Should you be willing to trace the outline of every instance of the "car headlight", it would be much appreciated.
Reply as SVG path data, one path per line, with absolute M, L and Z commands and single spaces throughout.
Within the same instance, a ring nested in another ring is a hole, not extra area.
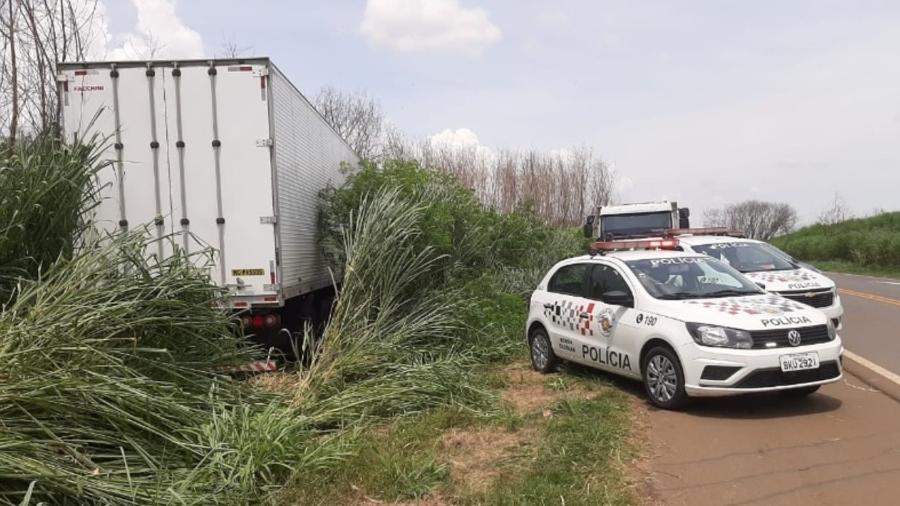
M 737 329 L 713 325 L 696 323 L 687 323 L 686 326 L 693 339 L 700 345 L 731 348 L 748 349 L 752 348 L 753 344 L 752 338 L 748 331 Z
M 833 340 L 836 338 L 837 334 L 836 328 L 834 324 L 830 318 L 829 318 L 826 323 L 827 327 L 829 340 Z

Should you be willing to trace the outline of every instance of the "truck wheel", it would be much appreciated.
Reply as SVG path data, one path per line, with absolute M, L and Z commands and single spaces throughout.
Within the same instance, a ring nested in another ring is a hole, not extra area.
M 531 360 L 533 369 L 543 374 L 549 373 L 555 370 L 558 360 L 554 353 L 548 336 L 546 332 L 543 328 L 538 328 L 531 332 L 529 340 L 529 346 L 531 354 Z
M 680 362 L 673 350 L 667 347 L 658 346 L 651 349 L 647 354 L 642 365 L 642 373 L 646 392 L 652 404 L 660 408 L 670 410 L 676 410 L 684 406 L 687 401 L 687 397 L 684 386 L 684 377 Z
M 780 394 L 786 397 L 790 397 L 795 398 L 804 397 L 812 394 L 816 392 L 820 387 L 818 384 L 813 386 L 809 386 L 797 388 L 782 390 L 781 389 Z

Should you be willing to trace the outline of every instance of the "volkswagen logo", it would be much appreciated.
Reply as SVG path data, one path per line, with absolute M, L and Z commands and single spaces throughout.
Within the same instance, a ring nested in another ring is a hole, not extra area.
M 801 344 L 801 335 L 799 331 L 795 330 L 790 330 L 787 335 L 788 341 L 791 346 L 797 346 Z

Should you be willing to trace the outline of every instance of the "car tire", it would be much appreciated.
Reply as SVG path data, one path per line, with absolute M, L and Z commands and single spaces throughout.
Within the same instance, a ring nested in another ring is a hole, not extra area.
M 532 366 L 535 371 L 546 374 L 554 371 L 558 362 L 558 359 L 553 351 L 551 343 L 546 331 L 542 328 L 537 328 L 529 335 L 529 346 Z
M 651 403 L 655 406 L 663 409 L 674 410 L 682 408 L 688 400 L 684 385 L 684 376 L 680 361 L 672 349 L 664 346 L 655 346 L 645 356 L 642 365 L 642 374 L 646 393 Z
M 780 394 L 786 397 L 799 398 L 808 396 L 816 392 L 820 387 L 818 384 L 813 386 L 809 386 L 797 388 L 782 390 L 781 389 Z

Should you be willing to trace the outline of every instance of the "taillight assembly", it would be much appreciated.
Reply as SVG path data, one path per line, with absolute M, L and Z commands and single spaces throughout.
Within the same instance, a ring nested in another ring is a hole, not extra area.
M 281 324 L 281 320 L 279 314 L 269 313 L 271 314 L 259 315 L 247 315 L 242 317 L 241 320 L 244 328 L 250 330 L 273 329 L 279 327 Z

